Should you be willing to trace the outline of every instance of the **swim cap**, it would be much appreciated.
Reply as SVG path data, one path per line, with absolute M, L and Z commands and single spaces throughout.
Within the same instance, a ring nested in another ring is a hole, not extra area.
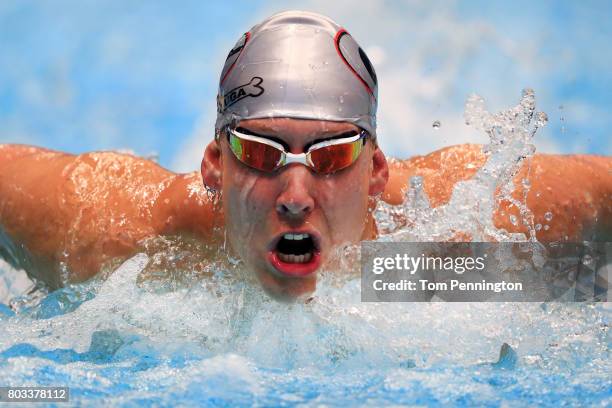
M 349 122 L 368 131 L 372 136 L 376 136 L 377 81 L 375 72 L 367 56 L 348 32 L 329 18 L 315 13 L 299 11 L 289 11 L 273 15 L 259 24 L 243 35 L 229 53 L 220 77 L 216 126 L 217 130 L 244 119 L 282 117 Z

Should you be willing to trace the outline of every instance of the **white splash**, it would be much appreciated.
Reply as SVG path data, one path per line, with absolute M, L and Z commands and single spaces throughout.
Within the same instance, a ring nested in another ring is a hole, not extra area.
M 525 203 L 512 198 L 510 194 L 514 189 L 512 179 L 526 159 L 535 154 L 535 147 L 531 142 L 537 130 L 546 124 L 546 114 L 541 112 L 535 113 L 535 97 L 532 90 L 524 90 L 519 105 L 494 115 L 486 111 L 483 98 L 476 95 L 470 96 L 466 104 L 465 115 L 466 123 L 486 132 L 490 138 L 490 143 L 484 146 L 483 151 L 487 157 L 486 163 L 471 179 L 456 183 L 450 200 L 447 204 L 432 208 L 424 191 L 421 177 L 416 176 L 411 179 L 402 204 L 394 207 L 380 200 L 375 216 L 384 235 L 380 240 L 397 241 L 447 241 L 461 233 L 467 234 L 474 242 L 489 241 L 523 241 L 527 239 L 536 241 L 532 215 Z M 510 233 L 493 225 L 493 215 L 502 200 L 508 200 L 518 207 L 521 215 L 521 222 L 528 227 L 530 233 L 529 238 L 519 233 Z M 502 192 L 497 194 L 498 189 Z

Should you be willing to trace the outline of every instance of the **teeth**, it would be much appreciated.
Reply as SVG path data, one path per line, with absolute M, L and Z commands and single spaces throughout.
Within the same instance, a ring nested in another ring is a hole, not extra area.
M 287 254 L 279 253 L 278 256 L 281 261 L 288 263 L 305 263 L 310 261 L 312 257 L 312 253 L 309 253 L 301 255 Z
M 284 239 L 291 240 L 302 240 L 309 237 L 309 234 L 294 234 L 288 233 L 283 235 Z
M 288 263 L 307 263 L 312 259 L 313 255 L 312 253 L 308 253 L 300 255 L 294 254 L 279 253 L 278 252 L 278 256 L 281 261 Z M 310 238 L 310 235 L 306 233 L 287 233 L 283 235 L 283 239 L 294 241 L 300 241 L 307 238 Z

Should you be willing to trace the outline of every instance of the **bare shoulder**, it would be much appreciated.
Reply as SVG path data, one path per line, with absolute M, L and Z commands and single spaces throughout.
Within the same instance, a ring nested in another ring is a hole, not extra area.
M 39 198 L 39 204 L 44 204 L 59 198 L 63 207 L 67 208 L 75 202 L 87 202 L 91 204 L 105 202 L 115 202 L 122 199 L 138 203 L 144 206 L 158 191 L 163 185 L 171 180 L 174 174 L 153 162 L 129 154 L 112 152 L 94 152 L 75 155 L 32 146 L 20 145 L 0 145 L 0 191 L 16 200 L 29 198 L 32 202 Z
M 34 146 L 30 145 L 18 144 L 0 144 L 0 160 L 8 160 L 34 154 L 46 152 L 47 153 L 52 152 L 60 154 L 61 153 L 52 150 Z
M 538 234 L 538 238 L 545 240 L 568 239 L 607 239 L 612 232 L 612 157 L 589 155 L 567 155 L 537 154 L 523 164 L 514 179 L 515 190 L 512 195 L 517 199 L 526 199 L 528 206 L 534 214 L 534 224 L 548 225 L 546 230 L 542 229 Z M 393 205 L 401 202 L 410 177 L 417 175 L 423 177 L 424 188 L 433 206 L 445 204 L 450 199 L 455 183 L 471 178 L 485 163 L 486 158 L 481 145 L 465 144 L 444 148 L 423 156 L 418 156 L 405 160 L 389 159 L 390 179 L 382 198 Z M 518 210 L 507 203 L 502 203 L 495 221 L 497 225 L 514 232 L 524 232 L 522 226 L 513 226 L 508 220 L 511 215 L 517 215 Z M 549 222 L 546 217 L 548 213 L 553 214 L 554 221 Z M 529 179 L 527 190 L 523 186 L 522 179 Z
M 531 187 L 527 193 L 527 204 L 534 214 L 535 224 L 548 225 L 547 229 L 542 229 L 538 235 L 539 239 L 552 241 L 557 239 L 572 240 L 592 240 L 599 241 L 612 239 L 612 157 L 592 155 L 557 155 L 541 154 L 534 157 L 530 162 L 526 163 L 516 177 L 516 181 L 526 177 L 531 183 Z M 519 197 L 526 193 L 522 187 L 518 187 L 515 196 Z M 553 215 L 552 221 L 545 216 L 548 212 Z
M 448 201 L 452 192 L 452 188 L 456 182 L 471 178 L 485 162 L 486 158 L 482 151 L 482 146 L 474 144 L 462 144 L 443 148 L 423 156 L 415 156 L 405 160 L 389 159 L 389 181 L 383 195 L 383 199 L 392 204 L 399 204 L 403 198 L 403 192 L 408 184 L 410 177 L 417 176 L 423 177 L 425 189 L 433 206 L 442 204 Z
M 3 174 L 10 174 L 13 167 L 17 165 L 18 162 L 25 159 L 30 159 L 34 161 L 47 160 L 55 158 L 71 156 L 68 154 L 52 150 L 29 145 L 17 144 L 0 144 L 0 176 Z

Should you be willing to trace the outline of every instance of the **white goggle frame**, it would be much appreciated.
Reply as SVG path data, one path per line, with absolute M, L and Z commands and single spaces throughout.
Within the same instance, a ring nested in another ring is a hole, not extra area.
M 354 142 L 366 136 L 368 132 L 361 130 L 357 135 L 353 136 L 323 141 L 310 146 L 306 152 L 297 154 L 287 152 L 282 144 L 266 138 L 242 133 L 228 127 L 227 131 L 238 138 L 257 142 L 265 144 L 275 148 L 282 152 L 281 158 L 277 164 L 276 162 L 277 169 L 292 163 L 299 163 L 309 167 L 314 168 L 314 163 L 312 162 L 310 154 L 315 150 L 334 145 L 350 143 Z

